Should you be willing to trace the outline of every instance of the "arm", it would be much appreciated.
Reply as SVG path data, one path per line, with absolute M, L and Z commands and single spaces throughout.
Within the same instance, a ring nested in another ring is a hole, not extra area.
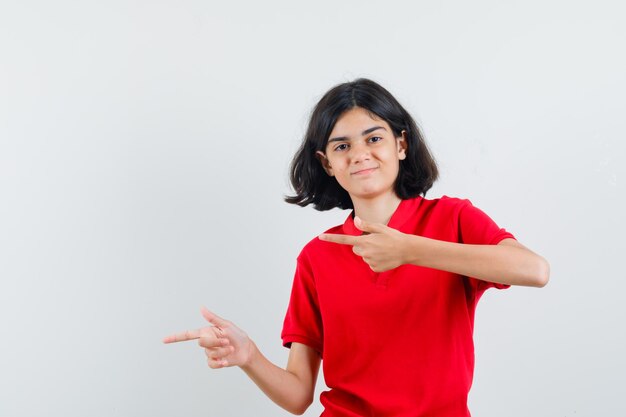
M 300 415 L 304 413 L 313 400 L 315 385 L 321 360 L 317 352 L 305 344 L 293 343 L 291 347 L 287 367 L 283 369 L 273 364 L 255 347 L 249 361 L 241 367 L 255 384 L 275 403 L 291 413 Z
M 497 245 L 476 245 L 448 242 L 403 233 L 381 224 L 369 223 L 355 217 L 355 225 L 367 234 L 356 236 L 325 234 L 318 236 L 323 240 L 353 246 L 353 252 L 359 256 L 376 272 L 383 272 L 405 264 L 410 264 L 442 270 L 487 281 L 511 285 L 544 287 L 549 279 L 549 264 L 545 259 L 531 251 L 513 239 L 504 239 Z
M 293 343 L 290 352 L 287 368 L 283 369 L 270 362 L 260 351 L 252 340 L 240 329 L 231 322 L 223 319 L 204 308 L 201 313 L 212 326 L 176 334 L 165 338 L 163 343 L 171 343 L 197 339 L 200 346 L 204 348 L 209 366 L 214 369 L 232 366 L 239 366 L 266 395 L 279 406 L 294 414 L 303 414 L 312 402 L 321 358 L 313 349 L 303 344 Z
M 549 279 L 549 264 L 545 259 L 531 251 L 513 239 L 505 239 L 496 245 L 475 245 L 447 242 L 411 235 L 406 235 L 406 244 L 404 253 L 405 263 L 447 271 L 483 280 L 502 284 L 541 287 L 545 286 Z

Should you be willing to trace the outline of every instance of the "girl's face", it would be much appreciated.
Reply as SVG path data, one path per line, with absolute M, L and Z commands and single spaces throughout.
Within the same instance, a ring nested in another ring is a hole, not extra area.
M 343 113 L 336 123 L 330 135 L 326 148 L 324 152 L 316 152 L 318 157 L 328 175 L 335 177 L 340 185 L 349 193 L 352 199 L 368 199 L 394 192 L 394 186 L 399 170 L 399 161 L 406 158 L 406 141 L 403 135 L 396 138 L 387 122 L 373 115 L 363 108 L 356 107 Z

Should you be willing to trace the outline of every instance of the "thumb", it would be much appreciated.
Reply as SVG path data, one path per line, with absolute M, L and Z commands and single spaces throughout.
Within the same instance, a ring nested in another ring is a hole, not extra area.
M 201 313 L 206 320 L 211 324 L 215 326 L 223 327 L 227 325 L 227 321 L 210 311 L 205 307 L 201 307 Z
M 356 227 L 360 230 L 364 232 L 375 233 L 379 233 L 384 231 L 388 227 L 384 225 L 376 223 L 371 223 L 363 220 L 359 217 L 355 215 L 354 223 Z

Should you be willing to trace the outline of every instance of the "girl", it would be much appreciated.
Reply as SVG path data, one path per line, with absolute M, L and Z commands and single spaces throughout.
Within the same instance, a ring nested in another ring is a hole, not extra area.
M 291 165 L 291 181 L 296 193 L 285 201 L 303 206 L 311 204 L 320 211 L 336 207 L 353 210 L 346 221 L 307 243 L 298 257 L 291 297 L 282 332 L 283 344 L 291 349 L 286 370 L 278 367 L 265 358 L 251 339 L 239 327 L 203 308 L 202 313 L 211 326 L 166 337 L 164 343 L 199 339 L 199 345 L 204 348 L 211 368 L 239 366 L 274 403 L 295 414 L 302 414 L 312 402 L 319 368 L 323 358 L 325 381 L 330 390 L 320 394 L 325 416 L 404 416 L 455 417 L 470 416 L 466 403 L 474 369 L 473 324 L 475 307 L 482 293 L 490 287 L 503 288 L 513 285 L 544 287 L 549 277 L 549 263 L 516 241 L 512 234 L 497 226 L 487 215 L 466 200 L 445 197 L 429 200 L 424 197 L 438 176 L 437 167 L 414 120 L 387 90 L 366 78 L 332 87 L 315 106 L 304 140 Z

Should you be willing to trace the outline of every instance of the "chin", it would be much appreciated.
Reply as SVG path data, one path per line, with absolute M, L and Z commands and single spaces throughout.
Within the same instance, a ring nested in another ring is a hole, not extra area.
M 365 190 L 360 190 L 356 193 L 349 193 L 351 198 L 366 199 L 371 199 L 379 197 L 384 195 L 391 194 L 395 194 L 394 190 L 392 189 L 383 190 L 379 189 L 367 189 Z

